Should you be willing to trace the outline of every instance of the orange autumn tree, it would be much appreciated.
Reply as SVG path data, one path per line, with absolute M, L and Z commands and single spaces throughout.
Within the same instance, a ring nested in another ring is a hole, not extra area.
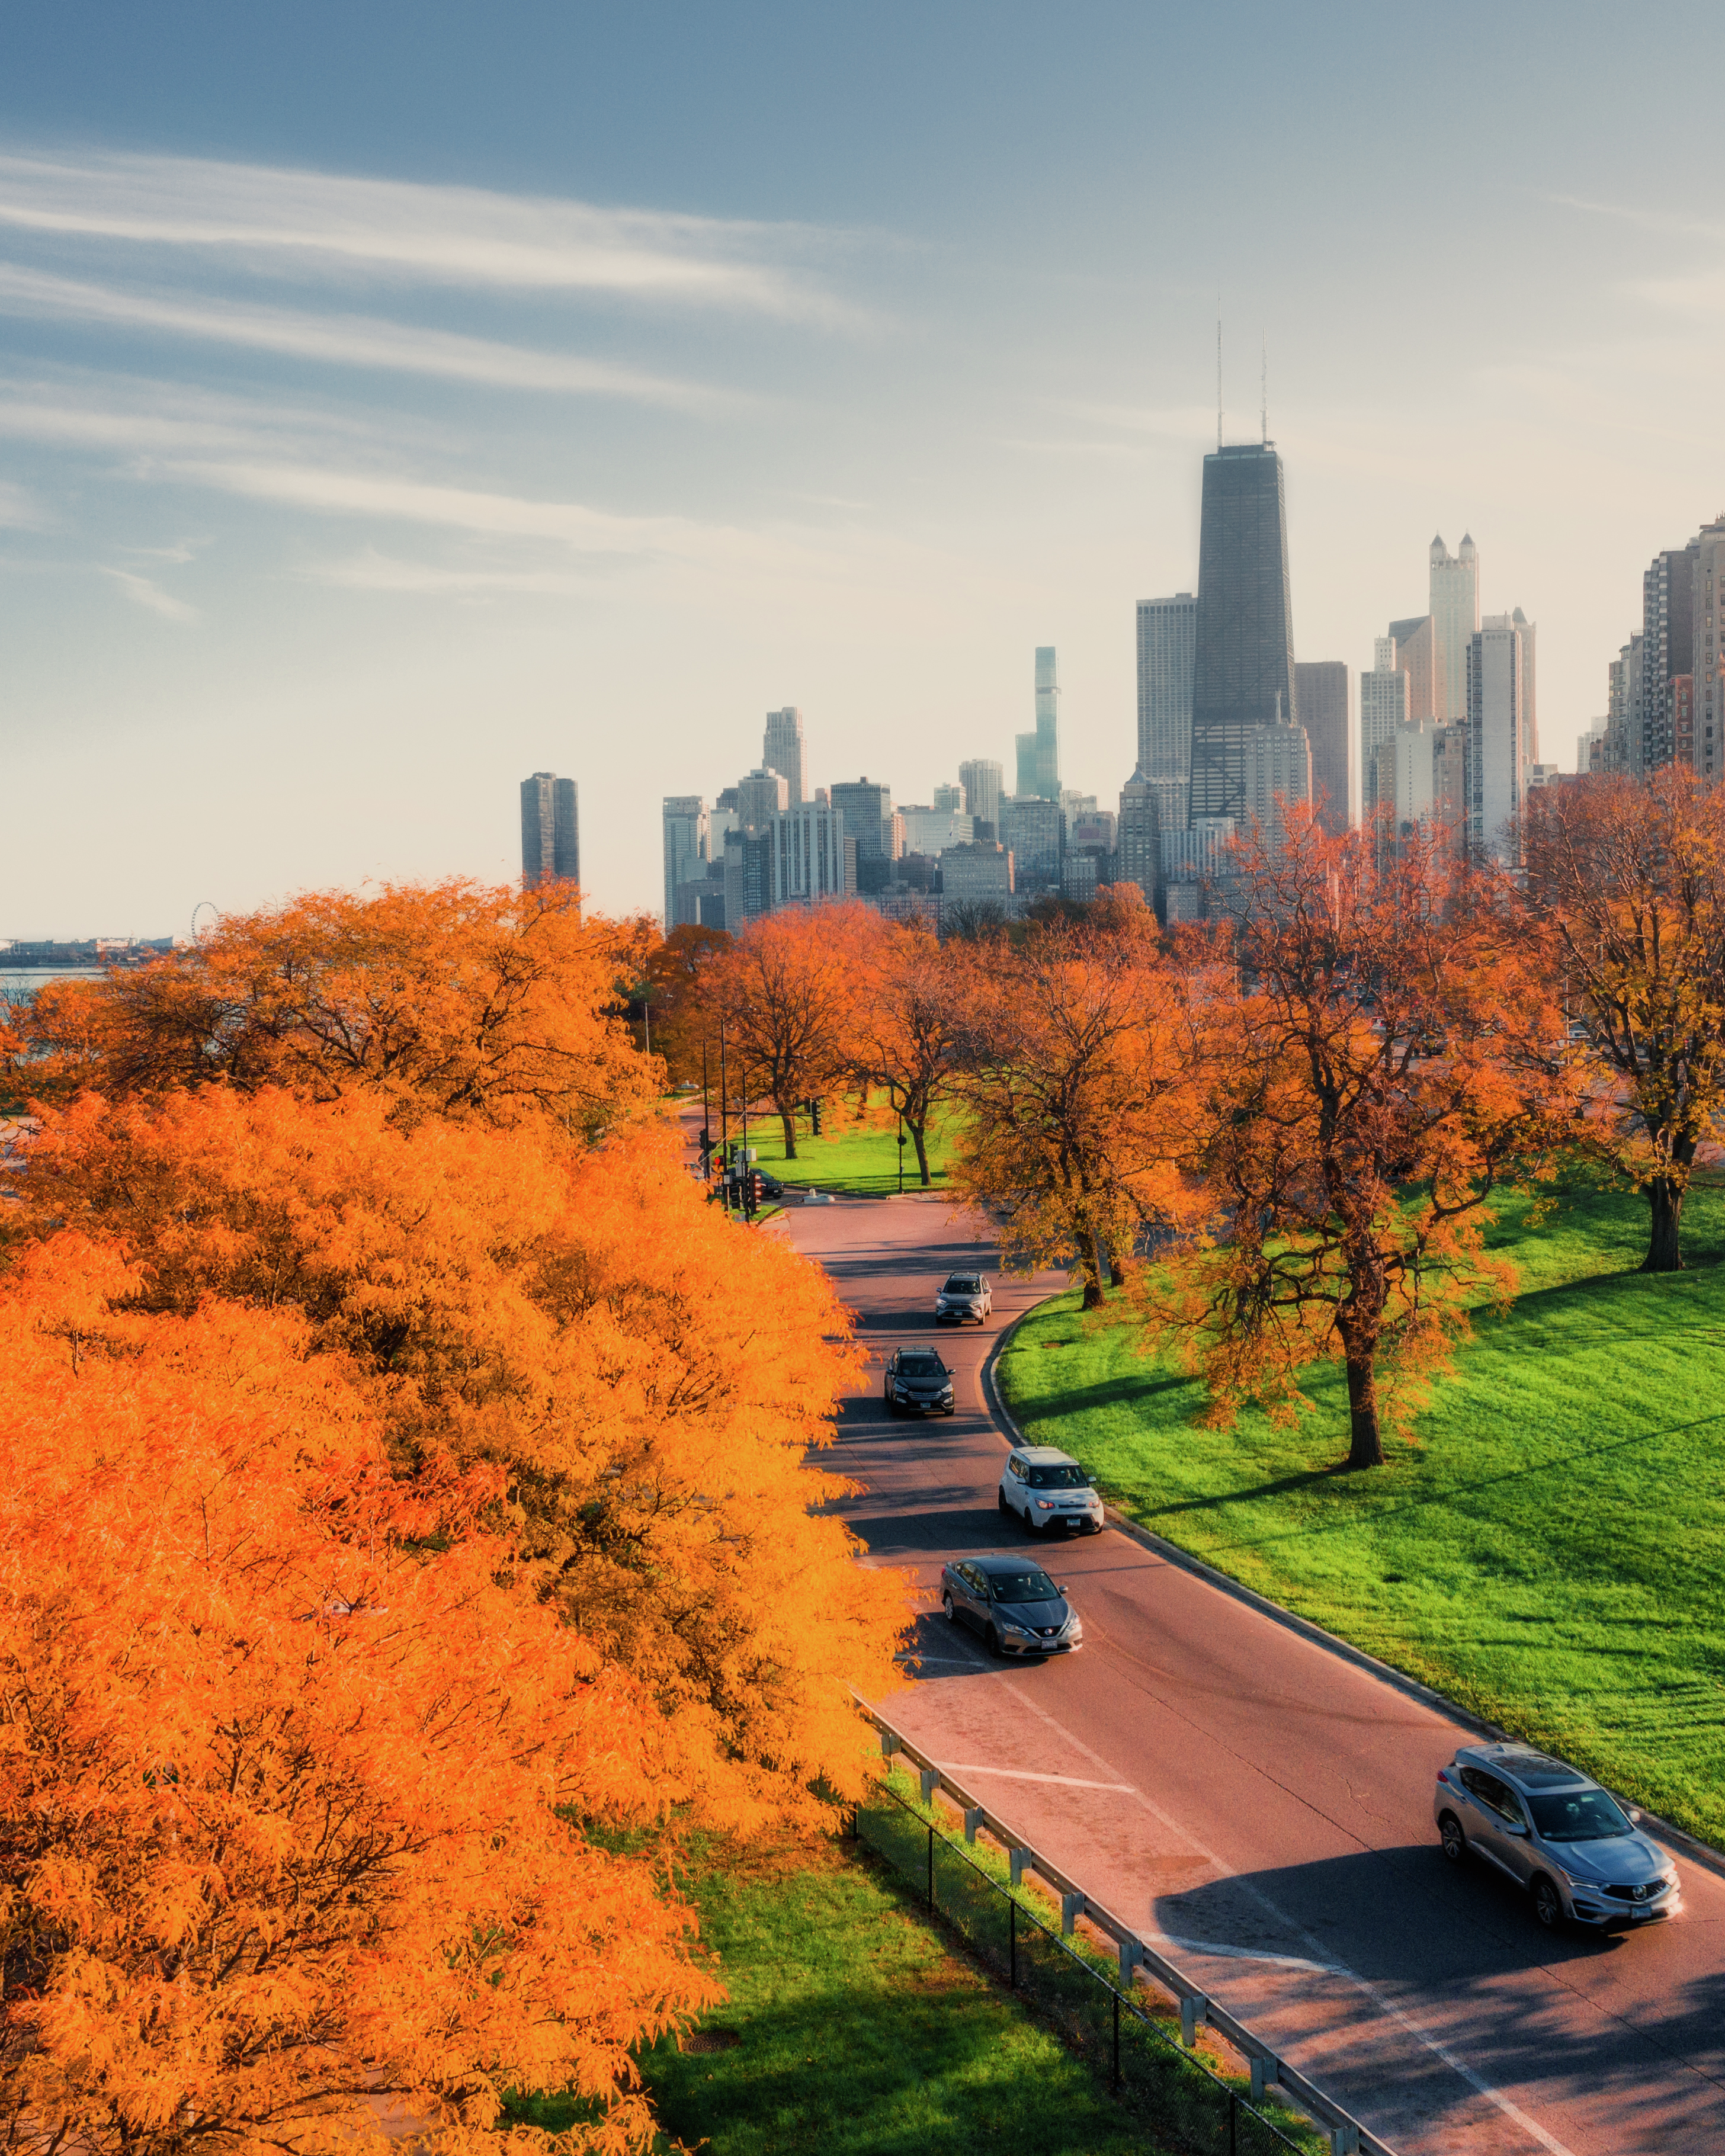
M 1286 1417 L 1307 1404 L 1299 1374 L 1322 1360 L 1343 1364 L 1349 1404 L 1351 1468 L 1383 1464 L 1381 1382 L 1393 1381 L 1392 1419 L 1402 1421 L 1466 1330 L 1470 1304 L 1513 1292 L 1513 1270 L 1483 1244 L 1493 1193 L 1536 1175 L 1573 1130 L 1577 1097 L 1564 1062 L 1563 1020 L 1541 964 L 1541 952 L 1505 879 L 1458 860 L 1445 835 L 1420 827 L 1389 849 L 1373 824 L 1332 839 L 1303 807 L 1290 807 L 1278 834 L 1255 829 L 1237 850 L 1234 981 L 1214 981 L 1202 1057 L 1198 1159 L 1213 1236 L 1139 1286 L 1154 1329 L 1185 1337 L 1204 1374 L 1218 1424 L 1249 1398 Z
M 859 976 L 850 1022 L 848 1059 L 850 1069 L 865 1086 L 878 1087 L 911 1135 L 922 1188 L 932 1186 L 927 1142 L 930 1119 L 952 1094 L 961 1039 L 960 967 L 955 956 L 923 927 L 894 926 L 875 942 Z
M 139 1283 L 110 1249 L 65 1230 L 26 1251 L 0 1299 L 0 1414 L 8 1470 L 0 1486 L 0 2030 L 5 2146 L 20 2152 L 80 2148 L 105 2156 L 177 2156 L 198 2148 L 319 2156 L 393 2146 L 390 2124 L 429 2129 L 452 2153 L 499 2147 L 505 2092 L 574 2089 L 588 2101 L 587 2147 L 622 2156 L 655 2138 L 630 2047 L 700 2011 L 716 1988 L 693 1955 L 692 1923 L 647 1862 L 619 1855 L 584 1822 L 652 1821 L 668 1794 L 656 1714 L 639 1688 L 520 1586 L 516 1552 L 480 1525 L 486 1477 L 395 1478 L 361 1401 L 299 1316 L 206 1299 L 188 1318 L 137 1315 Z
M 117 1108 L 93 1097 L 48 1116 L 18 1175 L 0 1235 L 44 1235 L 62 1222 L 129 1250 L 136 1271 L 131 1308 L 187 1317 L 208 1296 L 305 1314 L 316 1348 L 340 1357 L 382 1431 L 398 1472 L 411 1478 L 451 1460 L 500 1469 L 503 1514 L 546 1594 L 600 1650 L 646 1684 L 666 1718 L 687 1793 L 713 1824 L 752 1827 L 770 1817 L 809 1825 L 824 1814 L 815 1784 L 854 1795 L 863 1766 L 850 1688 L 890 1690 L 901 1593 L 893 1577 L 855 1564 L 853 1537 L 819 1509 L 850 1485 L 807 1465 L 809 1450 L 830 1442 L 834 1403 L 856 1378 L 847 1316 L 823 1275 L 778 1240 L 742 1234 L 704 1204 L 657 1124 L 572 1152 L 553 1126 L 505 1131 L 432 1116 L 403 1130 L 386 1093 L 309 1104 L 274 1087 L 248 1098 L 216 1086 Z
M 275 1084 L 321 1101 L 362 1090 L 384 1094 L 409 1116 L 434 1113 L 506 1123 L 542 1113 L 588 1137 L 646 1106 L 656 1091 L 653 1067 L 634 1050 L 618 999 L 619 983 L 634 965 L 639 926 L 583 916 L 572 886 L 488 887 L 457 879 L 437 885 L 389 886 L 371 897 L 322 891 L 249 916 L 228 916 L 200 942 L 142 967 L 113 970 L 100 983 L 59 983 L 42 988 L 19 1022 L 37 1065 L 35 1090 L 64 1098 L 85 1086 L 112 1097 L 225 1082 L 244 1090 Z

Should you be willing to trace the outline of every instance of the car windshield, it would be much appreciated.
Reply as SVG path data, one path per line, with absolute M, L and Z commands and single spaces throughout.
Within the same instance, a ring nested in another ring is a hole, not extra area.
M 954 1275 L 947 1281 L 943 1292 L 951 1295 L 973 1295 L 980 1292 L 980 1281 L 975 1276 Z
M 932 1379 L 943 1378 L 947 1374 L 946 1367 L 937 1357 L 926 1354 L 904 1356 L 901 1365 L 901 1373 L 909 1378 L 917 1379 Z
M 1003 1603 L 1021 1603 L 1058 1599 L 1058 1589 L 1046 1573 L 1038 1569 L 1024 1573 L 990 1575 L 990 1585 L 993 1599 Z
M 1631 1822 L 1603 1789 L 1583 1788 L 1554 1794 L 1531 1794 L 1526 1796 L 1536 1831 L 1546 1840 L 1568 1842 L 1619 1837 L 1634 1832 Z
M 1033 1488 L 1070 1489 L 1087 1487 L 1087 1480 L 1082 1470 L 1076 1465 L 1032 1466 L 1029 1472 L 1029 1482 Z

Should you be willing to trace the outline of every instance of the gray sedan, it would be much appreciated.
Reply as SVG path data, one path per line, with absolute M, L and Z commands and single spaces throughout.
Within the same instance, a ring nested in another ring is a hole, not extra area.
M 1456 1864 L 1474 1853 L 1529 1892 L 1538 1922 L 1551 1929 L 1568 1920 L 1599 1929 L 1625 1929 L 1670 1916 L 1681 1906 L 1677 1871 L 1667 1852 L 1639 1827 L 1640 1811 L 1624 1809 L 1600 1786 L 1565 1763 L 1522 1744 L 1499 1743 L 1463 1747 L 1438 1774 L 1433 1810 L 1445 1856 Z
M 947 1562 L 942 1574 L 942 1604 L 948 1621 L 966 1624 L 982 1634 L 992 1651 L 1002 1654 L 1050 1654 L 1072 1651 L 1082 1645 L 1082 1623 L 1065 1599 L 1063 1592 L 1040 1568 L 1019 1557 L 990 1555 Z

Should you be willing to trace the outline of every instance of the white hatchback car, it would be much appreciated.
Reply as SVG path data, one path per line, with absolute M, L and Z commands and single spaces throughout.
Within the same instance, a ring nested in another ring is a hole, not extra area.
M 1062 1450 L 1049 1446 L 1019 1445 L 1009 1455 L 1000 1478 L 998 1496 L 999 1511 L 1019 1517 L 1032 1532 L 1041 1532 L 1055 1528 L 1100 1532 L 1104 1523 L 1103 1502 L 1079 1464 Z

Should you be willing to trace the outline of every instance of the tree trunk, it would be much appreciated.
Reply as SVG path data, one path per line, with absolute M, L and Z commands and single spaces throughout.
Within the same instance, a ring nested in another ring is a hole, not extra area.
M 1081 1240 L 1085 1253 L 1083 1257 L 1084 1286 L 1081 1308 L 1086 1312 L 1104 1305 L 1105 1298 L 1102 1281 L 1104 1265 L 1100 1240 L 1092 1229 Z
M 794 1102 L 775 1098 L 775 1106 L 781 1118 L 785 1160 L 790 1161 L 797 1158 Z
M 1686 1185 L 1681 1181 L 1661 1177 L 1646 1185 L 1651 1214 L 1650 1245 L 1641 1270 L 1651 1273 L 1669 1273 L 1682 1269 L 1678 1235 Z
M 1348 1355 L 1345 1363 L 1350 1409 L 1351 1440 L 1348 1466 L 1350 1471 L 1379 1466 L 1386 1463 L 1382 1446 L 1375 1384 L 1375 1357 L 1369 1353 L 1358 1356 Z
M 922 1186 L 925 1188 L 931 1188 L 931 1178 L 927 1158 L 926 1142 L 926 1125 L 912 1122 L 906 1116 L 906 1126 L 911 1136 L 919 1171 Z
M 1109 1286 L 1118 1289 L 1126 1286 L 1126 1276 L 1123 1260 L 1117 1245 L 1110 1244 L 1108 1253 Z

